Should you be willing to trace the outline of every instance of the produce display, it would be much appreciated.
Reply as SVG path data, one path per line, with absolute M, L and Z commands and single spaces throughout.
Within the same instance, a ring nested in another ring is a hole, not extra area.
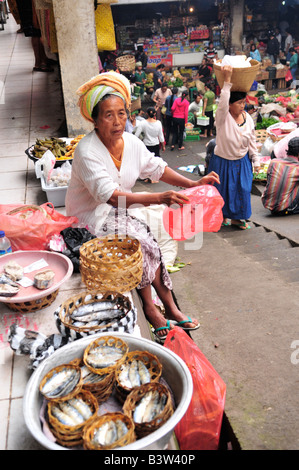
M 119 338 L 108 335 L 95 339 L 84 349 L 82 357 L 53 368 L 42 379 L 39 386 L 39 391 L 46 401 L 46 411 L 45 416 L 47 431 L 52 433 L 58 443 L 66 447 L 75 447 L 79 449 L 106 450 L 118 447 L 122 447 L 152 432 L 162 426 L 174 412 L 170 390 L 165 384 L 161 382 L 162 366 L 158 358 L 147 351 L 130 351 L 127 343 Z M 107 399 L 112 400 L 113 412 L 108 411 Z M 116 388 L 122 389 L 116 393 Z
M 32 151 L 33 157 L 40 159 L 48 149 L 52 152 L 57 160 L 69 160 L 73 159 L 73 154 L 75 149 L 79 142 L 86 134 L 80 134 L 71 140 L 69 144 L 62 138 L 57 138 L 53 137 L 44 139 L 37 139 L 33 147 Z

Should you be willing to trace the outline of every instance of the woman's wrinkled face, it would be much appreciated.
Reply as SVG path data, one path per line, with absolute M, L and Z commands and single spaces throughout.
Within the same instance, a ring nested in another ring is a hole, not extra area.
M 127 119 L 127 115 L 124 102 L 120 97 L 116 96 L 111 96 L 100 103 L 99 112 L 97 117 L 94 122 L 95 124 L 95 128 L 99 134 L 100 138 L 113 140 L 117 139 L 121 137 L 124 131 Z
M 232 115 L 239 115 L 244 111 L 246 103 L 246 98 L 239 100 L 229 104 L 229 109 Z

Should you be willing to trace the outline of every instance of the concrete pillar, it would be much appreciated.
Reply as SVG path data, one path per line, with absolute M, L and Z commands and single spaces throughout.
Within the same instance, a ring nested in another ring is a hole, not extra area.
M 79 134 L 90 132 L 93 127 L 89 122 L 82 118 L 77 105 L 78 97 L 76 90 L 85 82 L 99 73 L 99 66 L 95 27 L 94 6 L 94 0 L 53 0 L 53 5 L 57 38 L 59 59 L 61 71 L 62 86 L 66 118 L 66 122 L 68 131 L 68 137 L 73 137 Z
M 231 54 L 233 54 L 237 51 L 242 51 L 243 24 L 244 18 L 244 0 L 230 0 L 230 6 L 231 28 Z

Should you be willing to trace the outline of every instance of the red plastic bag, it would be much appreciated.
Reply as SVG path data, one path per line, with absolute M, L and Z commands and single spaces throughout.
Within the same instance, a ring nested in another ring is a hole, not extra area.
M 46 203 L 40 206 L 16 205 L 17 204 L 0 205 L 0 229 L 4 230 L 11 243 L 12 251 L 25 250 L 44 250 L 48 248 L 48 244 L 52 236 L 59 233 L 66 228 L 78 222 L 77 217 L 67 217 L 55 210 L 52 203 Z M 30 207 L 34 208 L 30 213 Z M 10 214 L 7 213 L 14 211 L 14 213 Z M 39 208 L 35 210 L 34 207 Z
M 176 205 L 173 207 L 166 207 L 163 213 L 163 220 L 164 228 L 173 239 L 179 241 L 186 240 L 193 237 L 196 233 L 203 232 L 217 232 L 221 227 L 223 219 L 222 209 L 224 201 L 218 190 L 212 184 L 193 187 L 179 192 L 185 195 L 189 198 L 189 202 L 180 206 Z
M 168 334 L 164 344 L 164 346 L 178 355 L 186 364 L 192 376 L 193 382 L 193 395 L 189 406 L 185 414 L 175 428 L 175 433 L 181 450 L 218 450 L 226 393 L 226 386 L 224 382 L 194 342 L 187 334 L 184 330 L 178 327 L 174 327 Z

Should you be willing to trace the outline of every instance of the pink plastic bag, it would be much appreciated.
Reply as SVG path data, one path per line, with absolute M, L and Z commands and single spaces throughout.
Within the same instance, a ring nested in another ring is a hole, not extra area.
M 59 233 L 66 228 L 78 222 L 77 217 L 67 217 L 55 210 L 52 203 L 46 203 L 40 206 L 40 210 L 29 210 L 32 206 L 16 204 L 0 205 L 0 224 L 1 230 L 4 230 L 11 243 L 12 251 L 25 250 L 44 250 L 48 249 L 48 244 L 52 236 Z M 8 214 L 10 212 L 14 213 Z
M 224 202 L 222 197 L 217 189 L 212 185 L 203 185 L 180 191 L 180 193 L 185 195 L 189 198 L 189 202 L 180 206 L 176 205 L 172 207 L 166 207 L 163 213 L 163 224 L 165 229 L 172 238 L 179 241 L 190 239 L 196 234 L 200 232 L 216 232 L 220 229 L 223 219 L 222 209 Z
M 178 327 L 176 327 L 169 332 L 163 345 L 178 355 L 186 364 L 192 376 L 193 382 L 193 395 L 189 406 L 185 414 L 175 428 L 175 433 L 181 450 L 218 450 L 226 393 L 226 385 L 207 359 L 194 342 L 184 330 Z

